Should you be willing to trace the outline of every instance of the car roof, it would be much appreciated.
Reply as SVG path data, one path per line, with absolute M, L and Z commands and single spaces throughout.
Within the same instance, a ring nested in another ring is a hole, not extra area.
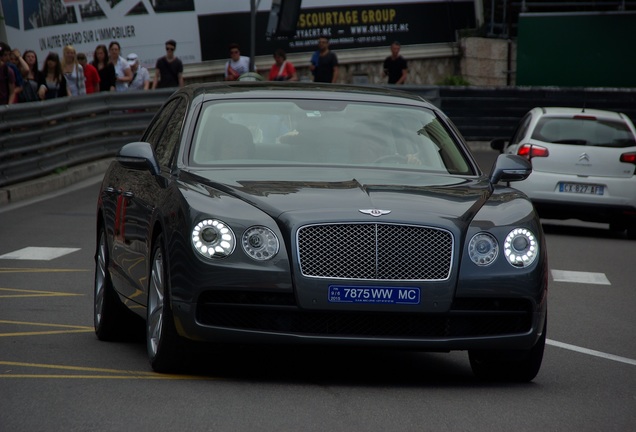
M 539 111 L 542 116 L 565 116 L 586 115 L 606 119 L 625 120 L 626 116 L 621 113 L 612 111 L 586 108 L 566 107 L 538 107 L 533 110 Z
M 350 100 L 350 101 L 394 103 L 413 105 L 435 109 L 436 107 L 416 94 L 374 86 L 329 84 L 308 82 L 249 82 L 220 82 L 191 84 L 178 91 L 188 93 L 193 97 L 202 96 L 205 100 L 224 99 L 266 98 L 321 99 Z

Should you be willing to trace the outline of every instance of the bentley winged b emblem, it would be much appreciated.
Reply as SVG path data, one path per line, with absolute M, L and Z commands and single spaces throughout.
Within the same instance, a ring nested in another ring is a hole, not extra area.
M 392 211 L 391 210 L 371 209 L 359 209 L 360 213 L 367 214 L 372 216 L 377 217 L 388 214 Z

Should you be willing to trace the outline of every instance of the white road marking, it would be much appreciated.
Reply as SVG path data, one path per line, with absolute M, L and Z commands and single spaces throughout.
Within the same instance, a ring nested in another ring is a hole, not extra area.
M 610 360 L 624 363 L 636 366 L 636 360 L 614 355 L 605 353 L 576 346 L 548 339 L 546 342 L 549 345 L 585 354 L 602 358 Z
M 80 250 L 80 248 L 64 248 L 42 247 L 27 247 L 0 256 L 0 259 L 29 260 L 41 260 L 48 261 L 74 252 Z
M 555 282 L 561 282 L 580 283 L 604 285 L 612 285 L 604 273 L 583 272 L 575 271 L 553 270 L 550 271 Z

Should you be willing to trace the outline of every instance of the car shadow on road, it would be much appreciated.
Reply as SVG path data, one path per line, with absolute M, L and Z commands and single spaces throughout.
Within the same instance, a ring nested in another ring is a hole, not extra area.
M 381 387 L 464 387 L 485 386 L 489 387 L 510 386 L 510 384 L 483 382 L 473 376 L 466 352 L 441 353 L 430 353 L 414 351 L 386 349 L 290 346 L 209 346 L 196 347 L 184 362 L 184 366 L 180 373 L 199 376 L 207 376 L 225 380 L 285 384 Z

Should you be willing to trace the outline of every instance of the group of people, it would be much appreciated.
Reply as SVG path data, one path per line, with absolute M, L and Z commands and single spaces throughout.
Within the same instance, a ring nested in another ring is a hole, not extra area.
M 66 96 L 75 96 L 107 91 L 147 90 L 151 88 L 184 87 L 183 64 L 175 54 L 177 42 L 169 39 L 165 44 L 166 54 L 156 61 L 154 78 L 151 84 L 149 71 L 141 65 L 137 54 L 132 53 L 123 58 L 120 44 L 114 40 L 108 46 L 101 44 L 96 47 L 90 64 L 85 53 L 78 53 L 72 45 L 64 46 L 61 59 L 56 52 L 50 52 L 39 70 L 37 55 L 32 49 L 21 54 L 18 49 L 12 49 L 5 43 L 0 41 L 0 105 L 51 99 Z M 313 53 L 309 66 L 314 82 L 337 83 L 339 75 L 338 57 L 329 47 L 329 39 L 321 36 L 318 41 L 318 50 Z M 391 54 L 383 62 L 383 77 L 388 78 L 388 84 L 404 84 L 408 73 L 407 62 L 400 54 L 400 45 L 398 41 L 391 43 Z M 229 47 L 229 59 L 225 65 L 225 80 L 237 80 L 251 70 L 250 58 L 241 55 L 239 44 L 232 43 Z M 284 50 L 278 49 L 273 53 L 274 63 L 270 69 L 268 77 L 269 81 L 298 81 L 298 75 L 295 67 L 287 58 Z
M 339 67 L 337 55 L 329 47 L 329 39 L 321 36 L 318 41 L 318 50 L 314 52 L 311 58 L 309 69 L 312 74 L 314 82 L 334 83 L 338 82 L 339 74 Z M 404 84 L 408 75 L 407 60 L 400 54 L 401 44 L 396 41 L 391 44 L 391 55 L 386 58 L 383 63 L 383 77 L 387 79 L 389 84 Z M 298 81 L 298 76 L 295 66 L 287 60 L 285 50 L 278 49 L 273 53 L 274 63 L 270 69 L 268 77 L 268 81 Z M 250 72 L 250 58 L 241 55 L 239 44 L 232 43 L 229 47 L 230 58 L 225 65 L 225 80 L 231 81 L 237 80 L 243 75 Z
M 184 83 L 182 62 L 174 53 L 176 49 L 176 41 L 170 39 L 165 43 L 166 53 L 156 61 L 154 81 L 151 83 L 149 70 L 141 65 L 137 54 L 132 53 L 123 58 L 120 44 L 114 40 L 108 46 L 101 44 L 95 48 L 92 61 L 88 62 L 87 56 L 83 53 L 78 53 L 72 45 L 68 45 L 63 48 L 61 57 L 55 52 L 49 52 L 40 69 L 36 53 L 32 50 L 26 50 L 23 54 L 17 49 L 12 49 L 4 42 L 0 42 L 0 105 L 52 99 L 62 97 L 85 95 L 97 92 L 140 90 L 155 88 L 182 87 Z

